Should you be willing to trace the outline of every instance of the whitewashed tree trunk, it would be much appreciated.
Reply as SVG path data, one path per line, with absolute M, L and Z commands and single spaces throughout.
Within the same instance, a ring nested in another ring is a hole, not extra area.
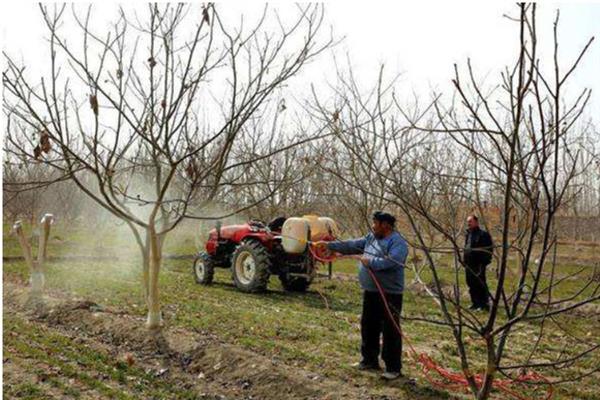
M 37 298 L 41 295 L 41 291 L 42 287 L 37 279 L 33 279 L 35 268 L 34 261 L 32 255 L 31 247 L 24 234 L 21 221 L 17 220 L 13 226 L 13 230 L 18 238 L 23 254 L 26 263 L 29 267 L 31 276 L 30 298 Z
M 146 234 L 145 243 L 142 249 L 142 278 L 144 289 L 144 299 L 148 299 L 150 290 L 149 286 L 150 268 L 150 255 L 151 251 L 150 246 L 150 235 L 149 230 L 146 230 Z
M 32 283 L 32 291 L 38 292 L 41 294 L 43 291 L 45 280 L 45 264 L 47 253 L 48 240 L 52 223 L 54 218 L 52 214 L 45 214 L 40 222 L 41 226 L 40 229 L 38 253 L 37 263 L 33 262 L 33 267 L 31 279 Z
M 160 329 L 162 326 L 162 319 L 159 296 L 159 285 L 158 285 L 161 262 L 162 262 L 162 247 L 160 243 L 160 240 L 153 227 L 149 228 L 149 263 L 147 287 L 148 288 L 147 303 L 148 308 L 147 325 L 148 329 Z
M 37 301 L 41 300 L 44 288 L 45 278 L 44 269 L 44 265 L 47 253 L 47 245 L 50 232 L 50 226 L 54 217 L 50 214 L 45 214 L 41 221 L 41 226 L 39 240 L 38 257 L 35 261 L 32 255 L 31 247 L 24 234 L 21 221 L 16 221 L 13 227 L 13 229 L 18 238 L 26 263 L 29 267 L 30 271 L 30 300 Z

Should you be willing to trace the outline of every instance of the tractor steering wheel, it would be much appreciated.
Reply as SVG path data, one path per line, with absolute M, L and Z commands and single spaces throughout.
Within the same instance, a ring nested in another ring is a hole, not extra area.
M 250 225 L 257 226 L 262 228 L 266 228 L 267 225 L 266 224 L 263 220 L 257 219 L 251 219 L 249 222 Z

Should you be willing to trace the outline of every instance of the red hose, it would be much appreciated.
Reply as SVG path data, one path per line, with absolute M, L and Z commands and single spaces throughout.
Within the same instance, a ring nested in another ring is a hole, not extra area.
M 464 373 L 454 372 L 447 369 L 439 365 L 428 355 L 424 353 L 417 353 L 410 341 L 403 333 L 401 328 L 394 318 L 384 293 L 384 291 L 372 270 L 368 268 L 366 269 L 375 283 L 378 291 L 383 301 L 386 311 L 388 317 L 392 322 L 399 335 L 401 336 L 408 346 L 411 357 L 422 366 L 422 371 L 425 377 L 433 386 L 450 391 L 467 391 L 469 388 L 469 383 Z M 552 384 L 546 377 L 533 371 L 522 374 L 514 379 L 493 379 L 493 388 L 497 389 L 518 400 L 527 400 L 531 397 L 526 397 L 517 389 L 514 386 L 518 384 L 533 383 L 538 384 L 543 383 L 548 385 L 545 395 L 540 398 L 544 400 L 549 400 L 553 397 L 554 391 Z M 332 262 L 338 257 L 325 246 L 318 246 L 312 243 L 309 248 L 312 255 L 316 260 L 325 263 Z M 484 378 L 484 374 L 476 374 L 473 377 L 478 387 L 482 386 Z M 436 373 L 443 379 L 436 379 L 432 376 L 432 372 Z
M 309 242 L 309 248 L 310 252 L 314 259 L 320 262 L 324 263 L 328 263 L 333 261 L 337 258 L 333 252 L 327 248 L 326 241 L 329 241 L 329 237 L 319 243 L 322 245 L 316 244 L 320 242 Z

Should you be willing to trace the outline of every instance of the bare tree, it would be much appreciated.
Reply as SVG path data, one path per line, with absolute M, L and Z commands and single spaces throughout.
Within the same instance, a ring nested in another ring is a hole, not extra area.
M 158 279 L 161 266 L 164 238 L 185 218 L 194 218 L 227 184 L 226 177 L 242 173 L 255 163 L 301 143 L 309 142 L 313 137 L 291 138 L 273 143 L 263 140 L 254 147 L 255 152 L 248 156 L 244 142 L 249 121 L 260 116 L 280 87 L 332 44 L 332 39 L 320 40 L 324 8 L 313 5 L 298 7 L 298 16 L 288 24 L 275 15 L 278 31 L 266 29 L 272 15 L 266 6 L 258 21 L 249 29 L 241 22 L 239 26 L 229 26 L 213 5 L 149 4 L 143 18 L 120 7 L 117 21 L 109 27 L 93 28 L 92 7 L 82 14 L 72 5 L 72 19 L 80 31 L 80 37 L 68 36 L 60 30 L 68 20 L 69 7 L 63 5 L 51 9 L 41 4 L 40 9 L 49 33 L 50 59 L 48 73 L 41 77 L 28 77 L 24 68 L 7 55 L 7 70 L 3 72 L 4 110 L 11 122 L 6 138 L 10 153 L 31 163 L 40 162 L 72 181 L 96 203 L 127 223 L 143 255 L 143 281 L 147 297 L 148 327 L 152 329 L 161 327 Z
M 387 85 L 381 76 L 374 90 L 362 92 L 352 74 L 341 75 L 333 106 L 322 101 L 322 96 L 315 95 L 311 110 L 316 118 L 328 127 L 344 145 L 350 162 L 329 170 L 347 185 L 381 198 L 398 208 L 411 228 L 411 244 L 418 249 L 432 276 L 428 292 L 439 306 L 442 318 L 420 317 L 415 320 L 447 327 L 454 337 L 463 373 L 474 399 L 487 399 L 502 374 L 521 383 L 528 377 L 540 384 L 546 383 L 535 375 L 520 374 L 530 369 L 569 368 L 593 356 L 600 344 L 572 333 L 558 321 L 559 317 L 600 298 L 600 285 L 581 271 L 561 271 L 556 262 L 556 233 L 554 227 L 557 214 L 566 207 L 569 192 L 577 197 L 576 180 L 588 171 L 595 156 L 583 157 L 590 149 L 580 144 L 588 126 L 581 118 L 591 94 L 587 89 L 573 97 L 566 94 L 565 87 L 594 39 L 589 40 L 566 70 L 560 68 L 557 31 L 558 13 L 554 25 L 554 54 L 550 61 L 552 73 L 546 73 L 537 52 L 536 4 L 519 4 L 519 16 L 513 19 L 519 25 L 519 51 L 514 65 L 502 71 L 500 84 L 491 88 L 479 82 L 469 60 L 464 71 L 455 66 L 453 99 L 445 100 L 436 92 L 425 109 L 416 102 L 409 107 L 403 105 L 393 91 L 393 82 Z M 464 221 L 471 212 L 484 215 L 484 223 L 497 236 L 494 267 L 497 273 L 491 290 L 491 312 L 483 317 L 465 308 L 458 280 L 463 267 Z M 518 330 L 526 330 L 532 337 L 529 353 L 523 358 L 511 353 L 512 362 L 507 361 L 509 339 Z M 478 357 L 469 352 L 465 334 L 480 336 L 485 345 L 482 375 L 473 372 Z M 544 348 L 549 339 L 546 334 L 550 324 L 567 333 L 568 349 Z M 580 285 L 576 293 L 560 295 L 560 288 L 568 279 L 580 279 Z M 386 187 L 382 194 L 372 187 Z M 443 267 L 449 257 L 450 271 Z M 363 172 L 356 176 L 356 165 Z

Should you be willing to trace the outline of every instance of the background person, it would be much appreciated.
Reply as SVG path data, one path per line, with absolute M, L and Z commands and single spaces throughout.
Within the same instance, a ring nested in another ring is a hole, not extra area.
M 493 243 L 490 234 L 480 228 L 477 216 L 471 214 L 467 219 L 468 228 L 465 236 L 464 259 L 466 275 L 466 279 L 472 303 L 470 310 L 489 310 L 489 291 L 486 280 L 486 267 L 492 260 Z

